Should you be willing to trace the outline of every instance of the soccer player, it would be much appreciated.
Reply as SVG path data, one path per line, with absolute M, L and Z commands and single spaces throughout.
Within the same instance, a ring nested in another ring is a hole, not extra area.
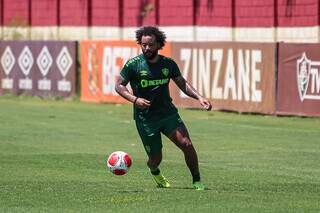
M 207 110 L 211 110 L 212 106 L 210 102 L 199 94 L 182 76 L 176 63 L 170 58 L 158 54 L 158 51 L 165 45 L 166 39 L 165 34 L 156 27 L 150 26 L 146 26 L 136 30 L 136 39 L 142 50 L 142 54 L 128 61 L 124 66 L 120 73 L 120 77 L 117 81 L 115 88 L 118 93 L 134 105 L 134 117 L 137 129 L 148 157 L 147 164 L 153 177 L 158 187 L 166 188 L 170 187 L 169 181 L 164 177 L 160 171 L 159 166 L 162 160 L 162 146 L 161 133 L 168 137 L 184 153 L 185 161 L 191 173 L 193 180 L 193 187 L 197 190 L 204 190 L 204 186 L 200 180 L 200 175 L 197 154 L 195 150 L 186 127 L 180 117 L 177 109 L 173 104 L 169 94 L 169 82 L 171 78 L 181 90 L 187 95 L 199 101 L 203 108 Z M 125 86 L 130 82 L 133 94 Z

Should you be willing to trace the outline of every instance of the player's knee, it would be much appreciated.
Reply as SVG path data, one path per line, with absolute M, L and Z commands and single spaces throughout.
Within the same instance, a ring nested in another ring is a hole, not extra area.
M 191 138 L 185 137 L 183 137 L 180 144 L 181 144 L 182 148 L 186 148 L 185 149 L 192 147 L 192 143 L 190 139 Z

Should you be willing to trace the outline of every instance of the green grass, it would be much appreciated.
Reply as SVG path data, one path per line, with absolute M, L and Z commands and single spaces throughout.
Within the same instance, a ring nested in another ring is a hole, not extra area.
M 320 212 L 320 118 L 281 117 L 244 115 L 234 113 L 208 112 L 192 110 L 179 110 L 188 128 L 199 156 L 202 178 L 208 189 L 204 191 L 191 190 L 191 177 L 185 165 L 182 154 L 172 143 L 164 138 L 164 159 L 162 163 L 162 171 L 171 182 L 173 189 L 160 189 L 156 188 L 146 166 L 146 155 L 136 132 L 130 105 L 87 104 L 76 101 L 51 101 L 25 97 L 2 96 L 0 100 L 0 212 L 183 212 Z M 104 163 L 106 154 L 118 150 L 127 151 L 133 157 L 133 166 L 127 175 L 118 177 L 107 171 Z

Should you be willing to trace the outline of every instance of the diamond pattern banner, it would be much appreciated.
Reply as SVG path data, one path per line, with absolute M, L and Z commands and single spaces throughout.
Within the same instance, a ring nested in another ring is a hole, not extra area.
M 47 46 L 44 46 L 41 51 L 39 55 L 38 56 L 37 60 L 37 64 L 39 68 L 40 71 L 44 77 L 48 74 L 49 70 L 51 67 L 53 62 L 52 57 L 49 50 Z
M 11 71 L 15 63 L 15 58 L 10 47 L 8 45 L 5 49 L 5 50 L 2 55 L 1 59 L 1 63 L 3 70 L 4 71 L 6 75 L 10 75 L 9 74 Z
M 59 54 L 57 58 L 56 63 L 62 75 L 65 77 L 73 63 L 72 58 L 67 48 L 65 47 L 63 47 Z
M 32 53 L 28 46 L 25 46 L 22 51 L 19 57 L 18 63 L 21 70 L 25 76 L 28 76 L 33 65 L 34 61 Z
M 0 95 L 7 93 L 12 93 L 18 95 L 22 94 L 27 95 L 45 97 L 66 97 L 74 95 L 76 91 L 76 42 L 50 41 L 0 41 Z

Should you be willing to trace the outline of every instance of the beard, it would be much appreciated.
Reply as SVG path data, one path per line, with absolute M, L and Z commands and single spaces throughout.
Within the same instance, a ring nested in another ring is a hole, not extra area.
M 151 60 L 155 58 L 158 54 L 158 51 L 143 51 L 143 54 L 146 59 Z

